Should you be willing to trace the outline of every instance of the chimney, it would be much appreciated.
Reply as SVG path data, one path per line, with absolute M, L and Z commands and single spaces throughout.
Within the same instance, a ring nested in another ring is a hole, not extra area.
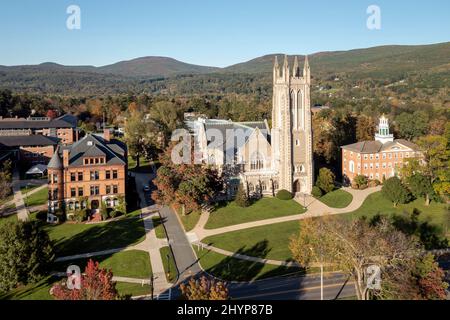
M 63 152 L 63 167 L 66 168 L 68 167 L 69 163 L 69 151 L 68 149 L 64 149 Z
M 111 133 L 110 129 L 104 129 L 103 136 L 104 140 L 108 142 L 110 142 L 111 138 Z

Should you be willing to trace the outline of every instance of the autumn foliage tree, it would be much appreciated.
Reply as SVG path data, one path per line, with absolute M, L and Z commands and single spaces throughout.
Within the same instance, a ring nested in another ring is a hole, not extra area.
M 67 285 L 67 280 L 53 286 L 50 293 L 58 300 L 116 300 L 120 297 L 112 279 L 114 274 L 109 270 L 99 268 L 99 263 L 90 259 L 86 267 L 84 272 L 81 276 L 80 289 L 70 289 Z
M 187 284 L 181 284 L 180 287 L 183 299 L 188 300 L 229 300 L 229 293 L 227 285 L 225 282 L 212 280 L 209 279 L 204 276 L 199 279 L 190 278 Z
M 172 152 L 175 144 L 171 144 L 159 158 L 161 165 L 157 172 L 157 176 L 154 181 L 157 190 L 152 193 L 152 199 L 157 203 L 166 205 L 171 204 L 183 208 L 185 213 L 188 213 L 199 209 L 202 204 L 209 201 L 213 197 L 216 192 L 221 190 L 222 186 L 222 182 L 216 170 L 203 164 L 195 164 L 194 162 L 177 164 L 172 161 Z

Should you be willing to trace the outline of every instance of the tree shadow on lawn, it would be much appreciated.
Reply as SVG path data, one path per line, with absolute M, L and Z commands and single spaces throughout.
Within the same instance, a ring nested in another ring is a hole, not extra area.
M 56 255 L 60 257 L 99 251 L 117 248 L 123 248 L 137 243 L 144 239 L 145 235 L 145 229 L 141 218 L 135 217 L 132 218 L 126 218 L 116 221 L 108 222 L 104 224 L 95 225 L 87 229 L 68 238 L 64 237 L 55 242 L 55 247 Z
M 20 287 L 0 296 L 0 300 L 18 300 L 29 297 L 30 295 L 34 295 L 33 300 L 45 299 L 51 297 L 49 291 L 53 284 L 57 282 L 59 279 L 58 277 L 50 276 L 43 279 L 34 284 L 29 284 L 24 287 Z M 40 291 L 45 290 L 45 293 L 40 293 Z
M 295 272 L 304 271 L 300 268 L 280 266 L 273 269 L 267 272 L 261 273 L 263 269 L 266 265 L 263 263 L 239 259 L 235 256 L 230 257 L 226 257 L 214 266 L 207 269 L 205 271 L 221 279 L 229 281 L 252 281 L 258 279 L 273 277 Z M 267 240 L 264 240 L 257 243 L 253 246 L 247 249 L 243 247 L 236 251 L 234 255 L 243 255 L 247 256 L 265 258 L 270 251 Z M 198 258 L 201 264 L 201 259 L 210 253 L 210 250 Z
M 440 249 L 447 248 L 449 244 L 448 240 L 445 238 L 445 234 L 442 227 L 434 225 L 427 221 L 422 222 L 418 220 L 422 212 L 415 207 L 410 215 L 406 210 L 403 214 L 392 214 L 390 218 L 394 227 L 400 231 L 408 235 L 414 235 L 418 236 L 420 240 L 427 250 Z M 382 214 L 377 214 L 370 219 L 371 224 L 376 224 L 381 218 Z

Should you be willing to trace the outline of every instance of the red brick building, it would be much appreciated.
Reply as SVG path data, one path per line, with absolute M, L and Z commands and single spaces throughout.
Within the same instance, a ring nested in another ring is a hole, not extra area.
M 65 115 L 55 119 L 43 117 L 38 118 L 34 117 L 24 118 L 4 118 L 0 117 L 0 136 L 20 136 L 41 135 L 60 139 L 61 143 L 65 145 L 71 144 L 78 140 L 78 131 L 76 127 L 76 117 L 69 115 Z
M 94 215 L 104 202 L 109 209 L 118 206 L 119 198 L 125 196 L 127 172 L 127 150 L 125 144 L 110 138 L 108 130 L 103 136 L 92 134 L 87 135 L 72 145 L 58 148 L 48 165 L 49 187 L 49 213 L 54 212 L 59 209 L 63 209 L 67 213 L 82 208 L 89 207 Z
M 403 139 L 394 139 L 393 135 L 389 133 L 389 123 L 387 118 L 383 115 L 380 119 L 378 130 L 374 141 L 364 141 L 340 147 L 342 150 L 342 171 L 344 179 L 344 184 L 350 184 L 357 175 L 363 175 L 370 179 L 382 181 L 383 177 L 387 179 L 399 173 L 400 168 L 402 167 L 405 160 L 411 158 L 421 157 L 421 154 L 415 144 Z
M 59 139 L 51 137 L 47 137 L 42 135 L 34 135 L 30 136 L 0 136 L 0 153 L 10 153 L 16 164 L 25 162 L 29 164 L 47 164 L 51 159 L 58 144 Z

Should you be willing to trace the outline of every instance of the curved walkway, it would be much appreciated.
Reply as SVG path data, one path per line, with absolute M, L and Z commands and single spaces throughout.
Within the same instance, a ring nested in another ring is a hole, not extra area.
M 199 221 L 195 228 L 191 232 L 195 233 L 198 240 L 201 240 L 207 237 L 219 234 L 251 228 L 285 222 L 294 221 L 315 217 L 340 214 L 352 212 L 358 209 L 369 195 L 381 190 L 381 186 L 370 188 L 363 190 L 354 190 L 350 188 L 343 188 L 343 190 L 352 194 L 353 198 L 352 202 L 345 208 L 333 208 L 329 207 L 320 201 L 310 196 L 306 196 L 305 200 L 307 209 L 305 213 L 295 215 L 276 218 L 261 220 L 214 229 L 204 229 L 205 225 L 209 217 L 209 213 L 203 212 Z M 295 200 L 304 206 L 303 199 L 296 198 Z

